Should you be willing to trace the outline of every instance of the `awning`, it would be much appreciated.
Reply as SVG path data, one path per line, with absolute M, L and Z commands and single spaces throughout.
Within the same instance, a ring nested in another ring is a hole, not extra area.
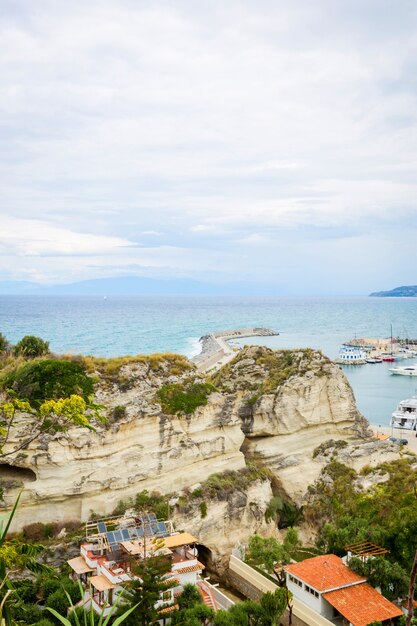
M 78 557 L 68 560 L 67 562 L 74 572 L 79 575 L 94 571 L 86 562 L 82 556 L 78 556 Z
M 185 532 L 186 533 L 181 533 L 177 535 L 172 535 L 168 537 L 161 539 L 154 539 L 153 542 L 161 542 L 162 547 L 173 548 L 185 545 L 197 543 L 197 539 L 189 533 Z
M 110 582 L 105 576 L 101 575 L 97 576 L 94 576 L 90 577 L 90 581 L 93 586 L 100 592 L 115 588 L 115 585 Z
M 144 546 L 142 540 L 138 541 L 132 540 L 134 541 L 124 541 L 120 542 L 120 544 L 126 552 L 131 555 L 143 555 L 144 553 Z

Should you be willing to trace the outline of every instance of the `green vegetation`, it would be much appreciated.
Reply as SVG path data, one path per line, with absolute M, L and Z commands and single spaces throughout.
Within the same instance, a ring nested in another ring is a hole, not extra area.
M 360 541 L 370 541 L 386 548 L 390 553 L 386 558 L 392 562 L 396 562 L 408 572 L 411 568 L 417 548 L 417 500 L 414 487 L 417 483 L 417 470 L 411 457 L 402 459 L 380 465 L 374 472 L 389 474 L 388 480 L 365 492 L 355 487 L 356 475 L 355 471 L 336 461 L 332 461 L 324 470 L 323 480 L 319 481 L 315 488 L 310 488 L 310 502 L 304 509 L 305 520 L 319 528 L 318 547 L 325 551 L 341 555 L 345 554 L 345 546 Z
M 101 378 L 107 382 L 119 384 L 125 382 L 125 378 L 120 371 L 124 366 L 130 366 L 139 365 L 144 366 L 147 373 L 160 374 L 168 376 L 180 376 L 194 369 L 194 366 L 183 355 L 167 353 L 163 354 L 156 353 L 151 355 L 142 355 L 118 357 L 109 359 L 90 356 L 84 358 L 83 360 L 89 373 L 99 373 Z
M 124 500 L 120 500 L 113 512 L 113 515 L 122 515 L 127 509 L 132 508 L 139 512 L 148 512 L 152 511 L 158 519 L 164 520 L 168 519 L 168 504 L 169 496 L 162 495 L 158 492 L 153 492 L 149 493 L 148 490 L 143 490 L 137 494 L 135 498 L 131 498 Z
M 74 394 L 79 395 L 86 400 L 93 394 L 93 379 L 85 373 L 85 369 L 81 363 L 72 360 L 52 359 L 45 359 L 28 363 L 3 377 L 1 383 L 4 388 L 13 390 L 18 398 L 28 400 L 34 407 L 38 407 L 44 402 L 52 399 L 67 398 Z
M 114 421 L 118 421 L 118 420 L 123 418 L 126 414 L 126 406 L 122 405 L 118 405 L 113 409 L 112 414 L 112 418 Z
M 214 617 L 213 626 L 279 626 L 281 618 L 285 610 L 291 601 L 291 593 L 285 588 L 278 588 L 274 593 L 268 592 L 263 595 L 259 602 L 248 600 L 234 605 L 227 611 L 219 610 Z
M 127 609 L 135 609 L 125 618 L 124 623 L 128 626 L 148 626 L 156 622 L 158 615 L 158 611 L 154 606 L 160 596 L 161 588 L 167 591 L 178 584 L 175 580 L 166 580 L 166 575 L 171 569 L 171 561 L 164 556 L 151 556 L 132 565 L 132 569 L 134 573 L 138 578 L 132 580 L 127 583 L 117 613 L 119 615 L 123 615 Z
M 169 384 L 164 385 L 158 390 L 156 395 L 161 405 L 162 409 L 166 414 L 173 415 L 182 413 L 187 415 L 191 414 L 199 407 L 207 404 L 208 396 L 216 389 L 211 383 L 196 383 L 192 381 L 188 381 L 183 383 Z
M 272 475 L 269 469 L 258 466 L 253 463 L 249 463 L 246 468 L 234 471 L 228 470 L 222 473 L 212 474 L 202 485 L 197 492 L 199 495 L 193 497 L 202 497 L 206 499 L 216 498 L 220 500 L 225 499 L 236 491 L 246 491 L 253 481 L 260 480 L 269 480 Z
M 218 387 L 228 390 L 249 390 L 254 392 L 248 399 L 248 404 L 253 405 L 263 393 L 276 393 L 284 383 L 295 376 L 302 376 L 308 371 L 312 369 L 313 364 L 316 360 L 315 369 L 322 364 L 318 357 L 324 362 L 324 358 L 321 354 L 310 349 L 298 350 L 273 350 L 263 347 L 251 350 L 249 355 L 245 349 L 241 352 L 229 363 L 212 376 L 211 382 Z M 242 374 L 246 365 L 246 359 L 253 359 L 258 371 L 250 370 L 249 378 Z
M 278 528 L 282 529 L 283 528 L 293 527 L 301 521 L 303 513 L 303 507 L 297 507 L 294 503 L 279 496 L 274 496 L 271 500 L 265 513 L 266 522 L 272 519 L 277 523 Z
M 259 626 L 279 626 L 281 618 L 291 599 L 291 594 L 286 589 L 278 588 L 274 593 L 268 592 L 262 596 L 259 602 L 248 600 L 233 605 L 228 611 L 222 610 L 215 612 L 203 604 L 201 597 L 195 587 L 187 585 L 178 600 L 179 610 L 173 613 L 171 624 L 175 626 Z
M 16 356 L 22 356 L 30 359 L 48 354 L 49 352 L 49 342 L 45 341 L 39 337 L 34 336 L 30 335 L 24 337 L 14 346 L 13 351 Z
M 9 347 L 9 343 L 5 336 L 1 333 L 0 334 L 0 355 L 4 354 L 7 351 Z
M 208 510 L 207 503 L 205 502 L 201 502 L 199 506 L 200 510 L 201 518 L 203 519 L 207 517 L 207 508 Z
M 326 456 L 330 450 L 340 450 L 348 445 L 345 440 L 335 440 L 331 439 L 322 443 L 314 449 L 313 454 L 313 459 L 320 455 L 322 456 Z
M 34 522 L 23 526 L 22 531 L 24 540 L 30 542 L 44 541 L 57 537 L 64 528 L 67 534 L 71 533 L 71 539 L 75 534 L 76 536 L 85 531 L 84 525 L 77 520 L 67 520 L 62 522 L 49 522 L 51 523 Z
M 275 570 L 275 564 L 283 565 L 289 563 L 301 546 L 297 530 L 295 529 L 289 529 L 284 539 L 282 545 L 275 537 L 264 538 L 254 534 L 249 541 L 249 548 L 246 557 L 246 562 L 250 565 L 265 571 L 268 573 L 273 574 Z
M 38 409 L 34 408 L 26 401 L 21 401 L 10 393 L 7 401 L 0 405 L 0 452 L 3 456 L 15 453 L 25 448 L 42 434 L 53 434 L 59 432 L 64 432 L 72 425 L 83 427 L 94 430 L 90 420 L 94 418 L 100 421 L 104 421 L 99 412 L 101 407 L 91 402 L 87 403 L 82 397 L 75 395 L 65 398 L 43 402 Z M 28 430 L 28 436 L 15 444 L 14 448 L 6 453 L 2 452 L 4 445 L 9 442 L 9 437 L 16 415 L 20 412 L 30 415 L 31 426 Z
M 356 557 L 352 557 L 349 561 L 349 567 L 360 575 L 366 577 L 369 583 L 374 587 L 380 587 L 383 595 L 391 600 L 406 597 L 408 590 L 409 578 L 408 574 L 398 563 L 392 562 L 384 557 L 375 557 L 366 561 Z
M 178 599 L 179 610 L 173 613 L 171 623 L 172 625 L 187 626 L 196 626 L 208 624 L 211 624 L 214 616 L 214 611 L 203 604 L 202 597 L 196 586 L 189 584 L 184 586 L 183 591 Z

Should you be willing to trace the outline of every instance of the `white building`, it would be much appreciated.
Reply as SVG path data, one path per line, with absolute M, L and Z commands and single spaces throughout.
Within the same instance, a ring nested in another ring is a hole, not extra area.
M 356 346 L 342 345 L 339 351 L 339 356 L 336 362 L 346 364 L 362 364 L 366 362 L 367 354 L 365 350 L 360 347 Z
M 348 568 L 338 556 L 330 554 L 316 557 L 285 566 L 287 586 L 296 598 L 330 621 L 340 626 L 366 626 L 373 621 L 379 621 L 384 624 L 392 624 L 391 620 L 402 615 L 402 611 L 383 596 L 367 583 L 365 579 Z
M 222 608 L 222 594 L 206 580 L 200 578 L 205 566 L 198 560 L 197 539 L 190 534 L 174 532 L 171 522 L 160 522 L 152 514 L 139 517 L 128 516 L 87 523 L 87 538 L 80 548 L 80 556 L 68 561 L 73 573 L 73 578 L 80 580 L 84 588 L 84 599 L 79 603 L 87 609 L 92 606 L 96 612 L 105 616 L 109 614 L 126 584 L 137 577 L 132 570 L 132 563 L 154 556 L 163 555 L 171 561 L 171 568 L 165 577 L 167 581 L 177 583 L 172 587 L 162 592 L 156 606 L 161 608 L 161 614 L 165 614 L 176 608 L 175 599 L 182 591 L 185 584 L 193 584 L 197 586 L 205 603 L 213 609 Z M 224 596 L 224 604 L 228 605 L 228 599 Z

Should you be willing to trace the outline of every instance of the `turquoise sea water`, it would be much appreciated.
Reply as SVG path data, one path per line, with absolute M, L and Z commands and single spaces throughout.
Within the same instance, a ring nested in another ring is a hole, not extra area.
M 76 353 L 103 356 L 173 351 L 191 356 L 199 351 L 198 338 L 210 331 L 251 326 L 263 326 L 272 328 L 280 333 L 279 337 L 248 339 L 244 343 L 260 343 L 273 347 L 311 347 L 320 349 L 331 358 L 336 358 L 340 344 L 355 336 L 362 337 L 389 336 L 392 323 L 394 335 L 417 338 L 417 299 L 343 298 L 195 298 L 87 297 L 0 296 L 0 330 L 10 341 L 15 342 L 28 333 L 38 335 L 50 341 L 51 350 L 58 353 Z M 387 424 L 391 413 L 399 401 L 416 393 L 417 378 L 393 376 L 389 373 L 389 363 L 344 368 L 355 392 L 359 408 L 372 423 Z M 404 362 L 408 364 L 415 363 L 417 359 Z

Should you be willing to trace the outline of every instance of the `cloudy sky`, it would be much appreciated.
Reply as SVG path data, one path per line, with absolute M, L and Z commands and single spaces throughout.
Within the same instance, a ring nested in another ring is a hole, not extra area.
M 212 283 L 244 282 L 253 292 L 253 285 L 269 286 L 272 294 L 352 294 L 417 282 L 417 3 L 413 0 L 210 0 L 148 0 L 2 0 L 0 7 L 0 280 L 29 280 L 52 283 L 122 275 L 194 279 Z

